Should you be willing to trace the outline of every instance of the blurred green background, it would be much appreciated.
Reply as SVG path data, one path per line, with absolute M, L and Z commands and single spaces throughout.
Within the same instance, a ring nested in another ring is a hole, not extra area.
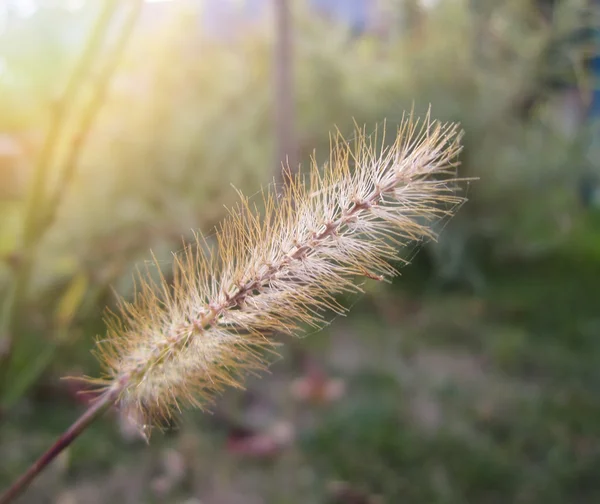
M 6 0 L 0 4 L 0 488 L 4 488 L 84 410 L 88 397 L 78 384 L 61 377 L 98 374 L 98 365 L 90 351 L 103 330 L 103 310 L 133 293 L 132 273 L 154 253 L 168 274 L 171 256 L 197 228 L 210 235 L 240 190 L 250 195 L 279 178 L 282 155 L 303 166 L 328 157 L 329 133 L 336 129 L 351 137 L 355 125 L 394 127 L 409 110 L 461 123 L 465 131 L 461 176 L 480 178 L 467 187 L 468 202 L 441 232 L 439 242 L 406 253 L 414 260 L 391 285 L 368 281 L 365 295 L 343 300 L 354 309 L 319 333 L 285 343 L 269 375 L 250 379 L 246 391 L 227 391 L 210 413 L 188 412 L 167 433 L 154 435 L 148 447 L 116 411 L 93 426 L 42 475 L 19 503 L 352 504 L 600 503 L 600 135 L 597 128 L 600 7 L 594 0 L 381 0 L 377 1 L 193 0 L 146 2 L 139 0 Z

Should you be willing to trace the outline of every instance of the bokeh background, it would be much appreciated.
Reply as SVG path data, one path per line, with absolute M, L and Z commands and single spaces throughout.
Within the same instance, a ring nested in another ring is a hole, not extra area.
M 444 120 L 459 121 L 465 130 L 461 176 L 479 178 L 467 186 L 468 202 L 441 232 L 439 241 L 410 251 L 412 262 L 391 285 L 367 281 L 364 295 L 343 300 L 354 307 L 348 317 L 336 317 L 325 330 L 284 344 L 268 375 L 249 379 L 246 391 L 228 391 L 209 413 L 186 412 L 176 426 L 145 443 L 116 410 L 94 425 L 44 473 L 20 503 L 341 504 L 600 503 L 600 135 L 595 125 L 600 111 L 600 4 L 592 0 L 209 0 L 3 0 L 0 9 L 0 489 L 6 486 L 84 410 L 89 398 L 79 384 L 61 377 L 98 374 L 98 365 L 90 350 L 103 331 L 103 311 L 133 293 L 132 273 L 155 254 L 167 275 L 171 256 L 198 228 L 209 236 L 236 197 L 235 187 L 251 195 L 280 177 L 282 159 L 300 167 L 328 157 L 329 135 L 336 128 L 351 137 L 355 125 L 395 127 L 408 109 Z

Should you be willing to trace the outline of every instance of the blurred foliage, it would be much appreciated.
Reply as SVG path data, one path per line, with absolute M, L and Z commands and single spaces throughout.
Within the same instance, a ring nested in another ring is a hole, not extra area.
M 576 86 L 585 97 L 591 83 L 583 66 L 592 46 L 563 42 L 594 17 L 582 15 L 583 0 L 558 2 L 553 18 L 543 18 L 532 1 L 444 1 L 429 11 L 412 2 L 408 17 L 398 1 L 389 0 L 373 31 L 359 36 L 346 27 L 310 14 L 302 3 L 295 3 L 296 129 L 303 165 L 314 152 L 318 161 L 328 159 L 329 134 L 335 127 L 350 138 L 356 122 L 372 130 L 385 119 L 391 131 L 408 109 L 423 116 L 430 104 L 434 118 L 461 122 L 466 132 L 461 176 L 480 178 L 468 185 L 469 201 L 445 228 L 437 245 L 430 245 L 400 282 L 427 313 L 421 317 L 385 318 L 407 302 L 395 289 L 367 286 L 379 312 L 358 315 L 369 338 L 362 351 L 373 345 L 372 334 L 404 346 L 401 353 L 462 348 L 489 362 L 493 372 L 527 390 L 531 382 L 536 394 L 497 404 L 494 384 L 474 398 L 443 391 L 444 418 L 453 418 L 451 408 L 460 409 L 459 434 L 446 424 L 431 434 L 411 418 L 413 389 L 388 368 L 347 376 L 353 397 L 320 418 L 299 442 L 300 460 L 317 472 L 317 487 L 328 477 L 352 482 L 394 502 L 595 502 L 600 492 L 591 475 L 598 460 L 598 402 L 592 393 L 598 382 L 598 321 L 600 234 L 597 211 L 582 208 L 577 197 L 581 175 L 597 169 L 586 150 L 592 133 L 585 123 L 568 119 L 564 90 Z M 36 399 L 45 377 L 94 371 L 89 352 L 93 335 L 102 334 L 101 310 L 114 302 L 110 286 L 126 297 L 132 294 L 131 272 L 154 252 L 167 272 L 171 253 L 198 228 L 208 236 L 236 195 L 231 185 L 251 195 L 275 176 L 271 52 L 274 37 L 265 20 L 238 32 L 224 42 L 202 36 L 192 2 L 159 18 L 143 18 L 109 91 L 52 228 L 43 241 L 29 292 L 10 388 L 11 404 L 25 394 Z M 2 129 L 25 147 L 19 166 L 32 164 L 52 101 L 70 73 L 81 40 L 97 12 L 90 1 L 82 11 L 50 8 L 0 34 L 0 104 Z M 14 198 L 0 201 L 0 255 L 5 258 L 0 283 L 11 268 L 23 201 Z M 443 282 L 468 286 L 489 310 L 481 317 L 468 297 L 453 305 L 454 298 L 423 288 Z M 82 463 L 92 461 L 99 445 L 103 460 L 114 456 L 101 432 L 82 445 Z M 298 491 L 298 501 L 280 496 L 267 502 L 324 502 Z M 487 399 L 495 404 L 493 414 L 477 408 Z M 40 349 L 61 346 L 56 355 Z

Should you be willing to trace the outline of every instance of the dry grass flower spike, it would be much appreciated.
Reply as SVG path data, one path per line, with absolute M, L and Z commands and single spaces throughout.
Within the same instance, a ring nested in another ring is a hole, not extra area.
M 392 145 L 377 144 L 377 138 L 360 129 L 351 145 L 338 135 L 334 138 L 330 160 L 322 170 L 313 162 L 309 173 L 295 175 L 280 194 L 264 189 L 261 199 L 242 198 L 217 231 L 214 241 L 198 236 L 197 242 L 174 255 L 173 282 L 151 280 L 149 273 L 140 275 L 139 288 L 132 302 L 121 301 L 118 314 L 109 316 L 107 336 L 98 341 L 98 354 L 105 368 L 105 377 L 89 381 L 104 389 L 95 407 L 98 413 L 115 402 L 136 420 L 144 433 L 184 407 L 205 405 L 226 386 L 241 387 L 246 372 L 264 368 L 274 333 L 296 334 L 305 325 L 320 327 L 331 310 L 340 314 L 346 310 L 338 301 L 339 293 L 361 291 L 356 277 L 387 278 L 398 274 L 393 264 L 401 259 L 401 246 L 434 237 L 430 224 L 453 213 L 464 200 L 458 193 L 457 168 L 461 133 L 457 125 L 431 121 L 429 114 L 421 123 L 410 114 L 402 122 Z M 95 418 L 97 414 L 73 426 L 77 434 Z M 42 469 L 38 468 L 20 481 L 23 487 Z M 0 504 L 9 502 L 0 497 Z
M 108 336 L 99 342 L 100 355 L 108 371 L 101 384 L 109 389 L 119 388 L 119 401 L 145 427 L 169 417 L 182 406 L 201 406 L 225 386 L 240 386 L 243 371 L 263 367 L 264 353 L 257 350 L 273 345 L 268 336 L 274 332 L 297 333 L 300 323 L 319 327 L 326 311 L 344 312 L 335 297 L 342 292 L 361 290 L 356 283 L 356 275 L 381 278 L 397 274 L 391 262 L 399 259 L 399 247 L 433 235 L 425 223 L 449 214 L 462 200 L 456 193 L 455 166 L 460 136 L 455 125 L 430 122 L 429 115 L 421 125 L 410 117 L 403 121 L 393 145 L 378 149 L 374 139 L 359 130 L 353 146 L 336 136 L 330 161 L 322 171 L 314 162 L 308 175 L 298 174 L 279 195 L 265 190 L 258 202 L 262 208 L 243 197 L 216 233 L 216 247 L 209 246 L 203 238 L 174 257 L 174 282 L 170 286 L 162 277 L 158 284 L 149 281 L 146 274 L 141 279 L 141 287 L 133 303 L 122 303 L 119 316 L 111 317 Z

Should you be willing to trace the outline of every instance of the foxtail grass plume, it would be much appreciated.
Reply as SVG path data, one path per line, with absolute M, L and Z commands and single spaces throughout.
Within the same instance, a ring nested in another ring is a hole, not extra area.
M 226 386 L 240 387 L 245 373 L 265 367 L 265 355 L 274 348 L 273 333 L 297 334 L 303 326 L 320 326 L 329 312 L 343 313 L 346 309 L 338 303 L 339 293 L 361 290 L 356 277 L 385 279 L 398 273 L 392 263 L 399 261 L 402 246 L 434 237 L 429 224 L 454 212 L 463 199 L 457 195 L 456 170 L 461 133 L 456 125 L 431 121 L 429 114 L 423 122 L 415 121 L 412 114 L 401 122 L 394 144 L 378 146 L 376 138 L 367 136 L 364 130 L 357 131 L 355 139 L 349 144 L 338 135 L 333 139 L 330 160 L 321 171 L 314 161 L 309 174 L 293 176 L 280 193 L 264 189 L 261 198 L 251 200 L 243 197 L 217 230 L 214 243 L 198 235 L 197 243 L 174 255 L 173 281 L 162 278 L 154 282 L 144 273 L 132 302 L 121 301 L 118 315 L 109 316 L 108 335 L 98 342 L 98 352 L 107 372 L 103 379 L 93 380 L 112 392 L 119 391 L 119 404 L 145 429 L 171 417 L 180 407 L 203 406 Z

